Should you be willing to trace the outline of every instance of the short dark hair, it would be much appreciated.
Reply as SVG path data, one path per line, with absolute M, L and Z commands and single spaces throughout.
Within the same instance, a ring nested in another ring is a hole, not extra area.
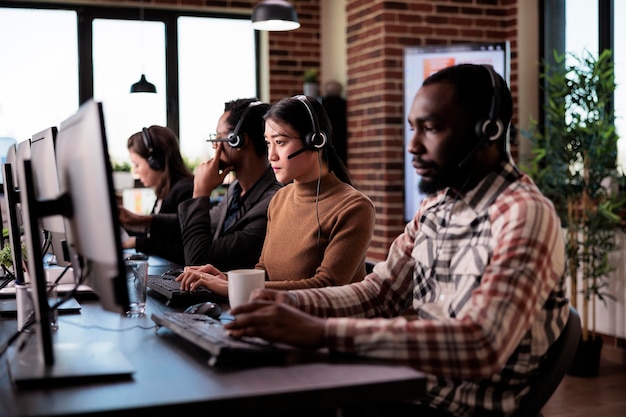
M 255 151 L 258 156 L 267 156 L 267 147 L 265 143 L 264 132 L 264 116 L 270 107 L 268 103 L 261 103 L 250 108 L 242 125 L 239 134 L 247 134 L 254 147 Z M 231 111 L 226 121 L 231 131 L 234 129 L 246 109 L 253 102 L 260 101 L 256 98 L 246 98 L 228 101 L 224 104 L 224 112 Z
M 482 65 L 470 64 L 460 64 L 445 68 L 431 75 L 423 81 L 423 85 L 448 82 L 454 85 L 456 99 L 468 116 L 470 121 L 474 124 L 489 115 L 494 89 L 489 70 Z M 500 83 L 500 107 L 498 111 L 498 116 L 501 121 L 506 133 L 512 119 L 513 107 L 512 95 L 504 79 L 496 73 Z M 502 145 L 506 147 L 506 134 L 502 134 Z

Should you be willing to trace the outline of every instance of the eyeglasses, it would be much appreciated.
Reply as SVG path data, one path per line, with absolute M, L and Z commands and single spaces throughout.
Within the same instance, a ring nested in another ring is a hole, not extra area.
M 213 133 L 209 133 L 209 139 L 208 137 L 207 141 L 213 141 L 221 139 L 228 140 L 228 136 L 229 132 L 211 132 Z

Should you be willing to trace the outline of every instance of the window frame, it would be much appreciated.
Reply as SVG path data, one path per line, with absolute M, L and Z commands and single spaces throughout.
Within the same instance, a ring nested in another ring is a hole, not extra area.
M 140 20 L 143 14 L 143 20 L 163 22 L 165 26 L 166 92 L 166 110 L 167 124 L 178 136 L 180 132 L 180 119 L 178 69 L 178 17 L 202 17 L 236 19 L 250 19 L 250 14 L 224 12 L 192 10 L 188 9 L 182 10 L 169 8 L 165 5 L 154 8 L 147 8 L 143 5 L 124 7 L 114 7 L 108 6 L 28 1 L 23 2 L 11 1 L 0 1 L 0 7 L 5 8 L 36 9 L 67 10 L 77 12 L 78 54 L 78 78 L 79 104 L 83 103 L 93 96 L 93 61 L 92 24 L 94 19 L 107 19 Z M 255 70 L 257 91 L 255 95 L 260 96 L 261 85 L 260 67 L 261 45 L 259 32 L 255 31 L 254 35 L 255 41 L 256 66 Z

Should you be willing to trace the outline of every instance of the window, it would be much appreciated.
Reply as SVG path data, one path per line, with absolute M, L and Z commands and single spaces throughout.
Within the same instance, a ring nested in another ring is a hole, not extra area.
M 166 109 L 165 66 L 165 30 L 163 22 L 104 19 L 94 19 L 93 24 L 93 77 L 94 99 L 102 101 L 110 158 L 115 161 L 128 161 L 127 138 L 145 127 L 152 125 L 166 125 L 167 121 Z M 130 86 L 139 80 L 141 74 L 145 74 L 147 79 L 157 87 L 157 94 L 130 94 Z
M 79 103 L 78 92 L 78 66 L 76 13 L 71 11 L 20 9 L 0 9 L 0 50 L 2 54 L 0 65 L 0 137 L 8 137 L 20 142 L 51 126 L 57 126 L 59 122 L 75 112 Z
M 600 1 L 593 2 L 586 0 L 565 0 L 565 51 L 579 54 L 585 49 L 595 54 L 599 53 L 600 37 L 604 31 L 609 31 L 613 28 L 613 32 L 604 38 L 613 38 L 613 45 L 604 46 L 612 49 L 615 66 L 615 72 L 617 87 L 615 92 L 614 101 L 616 119 L 615 123 L 617 132 L 620 137 L 618 144 L 618 164 L 621 168 L 622 172 L 626 172 L 626 28 L 622 23 L 626 18 L 626 2 L 613 0 L 612 8 L 613 14 L 607 17 L 612 20 L 612 25 L 601 21 L 599 9 Z
M 618 145 L 618 162 L 621 167 L 623 172 L 626 172 L 626 28 L 623 23 L 626 21 L 626 2 L 622 1 L 614 1 L 614 20 L 615 24 L 614 43 L 614 55 L 617 87 L 615 94 L 616 131 L 620 138 Z
M 154 124 L 170 126 L 180 136 L 182 155 L 192 163 L 212 156 L 212 148 L 206 141 L 210 132 L 214 131 L 225 102 L 232 99 L 258 96 L 257 78 L 258 73 L 256 35 L 247 16 L 224 15 L 216 16 L 158 9 L 145 11 L 145 19 L 139 20 L 139 10 L 131 8 L 75 6 L 67 5 L 62 11 L 47 3 L 42 9 L 12 7 L 0 8 L 0 48 L 2 55 L 0 72 L 0 137 L 9 137 L 21 141 L 50 126 L 55 126 L 76 111 L 80 103 L 91 97 L 103 102 L 110 157 L 118 162 L 128 161 L 126 142 L 129 136 L 144 127 Z M 142 73 L 157 87 L 157 94 L 129 94 L 130 86 L 139 80 Z
M 225 102 L 238 98 L 253 97 L 257 96 L 256 77 L 256 63 L 254 31 L 249 20 L 218 19 L 214 18 L 180 17 L 178 21 L 178 54 L 180 105 L 180 129 L 181 149 L 183 154 L 200 156 L 200 159 L 206 159 L 212 150 L 206 141 L 210 132 L 215 132 L 218 119 L 223 112 Z

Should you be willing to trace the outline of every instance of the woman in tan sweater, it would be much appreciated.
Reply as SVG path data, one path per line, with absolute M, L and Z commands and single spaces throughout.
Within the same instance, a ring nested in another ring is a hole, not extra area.
M 257 268 L 266 270 L 266 288 L 281 289 L 294 289 L 341 285 L 361 280 L 365 275 L 365 259 L 374 227 L 375 210 L 369 198 L 352 187 L 348 172 L 336 153 L 331 142 L 331 126 L 326 112 L 315 98 L 303 96 L 296 96 L 281 100 L 271 107 L 265 117 L 265 137 L 268 148 L 268 157 L 277 180 L 287 185 L 278 191 L 272 199 L 268 209 L 268 225 L 264 244 Z M 203 286 L 220 295 L 227 296 L 228 286 L 226 274 L 209 265 L 198 267 L 188 267 L 177 279 L 185 290 Z

